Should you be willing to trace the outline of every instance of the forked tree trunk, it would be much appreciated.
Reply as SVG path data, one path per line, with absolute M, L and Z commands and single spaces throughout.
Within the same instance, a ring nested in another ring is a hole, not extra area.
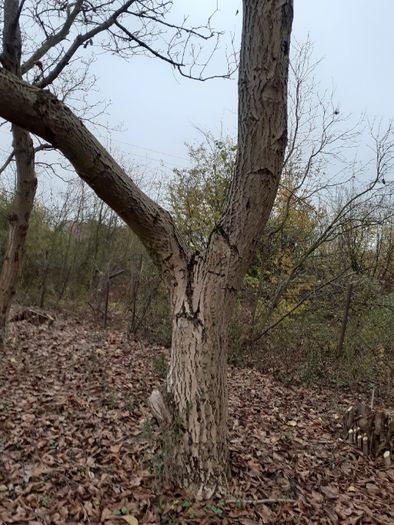
M 14 125 L 12 129 L 16 165 L 17 179 L 16 192 L 9 217 L 9 226 L 7 243 L 0 273 L 0 347 L 4 345 L 6 337 L 7 318 L 22 267 L 23 257 L 27 232 L 36 191 L 37 182 L 34 165 L 34 150 L 32 141 L 28 132 Z
M 182 485 L 206 494 L 226 482 L 227 468 L 227 412 L 228 408 L 227 373 L 228 334 L 237 291 L 252 259 L 273 205 L 279 181 L 287 137 L 286 108 L 288 55 L 292 15 L 292 2 L 285 0 L 266 1 L 244 0 L 243 32 L 239 76 L 239 127 L 237 164 L 220 222 L 211 235 L 205 252 L 191 257 L 188 264 L 185 288 L 176 288 L 173 297 L 174 313 L 170 369 L 166 386 L 170 392 L 168 409 L 173 418 L 166 464 L 174 480 L 180 481 Z
M 186 487 L 208 491 L 225 482 L 227 469 L 227 396 L 226 367 L 229 324 L 237 292 L 254 254 L 271 210 L 279 183 L 287 137 L 287 86 L 290 39 L 294 0 L 244 0 L 243 30 L 239 74 L 239 124 L 237 164 L 220 221 L 210 237 L 205 252 L 191 254 L 169 214 L 137 188 L 122 169 L 73 113 L 51 94 L 35 86 L 28 85 L 0 69 L 0 116 L 35 133 L 54 145 L 67 157 L 78 173 L 108 205 L 118 213 L 139 237 L 157 265 L 171 293 L 173 310 L 173 333 L 170 367 L 167 383 L 167 412 L 172 423 L 167 424 L 166 469 L 174 481 Z

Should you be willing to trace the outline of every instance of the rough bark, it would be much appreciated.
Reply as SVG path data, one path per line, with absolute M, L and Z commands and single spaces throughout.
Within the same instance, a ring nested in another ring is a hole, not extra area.
M 167 382 L 167 389 L 174 419 L 167 440 L 166 468 L 170 478 L 180 480 L 183 486 L 188 486 L 194 493 L 207 494 L 218 485 L 224 486 L 226 480 L 227 450 L 227 356 L 229 325 L 235 297 L 234 288 L 222 286 L 229 252 L 228 244 L 221 242 L 222 250 L 216 250 L 217 257 L 213 265 L 218 268 L 221 259 L 222 273 L 211 272 L 204 258 L 198 256 L 189 264 L 188 284 L 186 294 L 175 296 L 174 305 L 172 341 L 170 366 Z
M 239 129 L 237 166 L 221 221 L 211 236 L 205 253 L 190 260 L 185 294 L 180 289 L 174 297 L 173 336 L 170 369 L 167 386 L 175 415 L 172 443 L 176 443 L 169 464 L 173 477 L 194 488 L 209 490 L 225 482 L 227 450 L 227 386 L 226 370 L 229 327 L 236 293 L 248 268 L 269 215 L 278 187 L 286 143 L 287 131 L 286 104 L 289 43 L 292 19 L 292 2 L 246 0 L 244 4 L 243 37 L 239 77 Z
M 12 128 L 14 154 L 16 165 L 16 191 L 9 216 L 9 224 L 7 244 L 0 274 L 0 347 L 4 345 L 6 337 L 6 329 L 8 314 L 22 267 L 23 257 L 30 216 L 32 211 L 37 185 L 34 162 L 35 157 L 33 143 L 29 133 L 13 123 Z M 4 16 L 3 49 L 2 57 L 4 66 L 11 72 L 18 76 L 20 75 L 20 65 L 22 44 L 19 23 L 19 2 L 15 0 L 6 0 L 4 4 Z
M 238 153 L 235 174 L 232 180 L 223 215 L 216 233 L 222 236 L 232 248 L 230 280 L 238 286 L 252 259 L 271 211 L 279 183 L 287 139 L 287 87 L 290 41 L 293 13 L 293 0 L 244 0 L 244 12 L 238 88 L 239 98 L 238 123 Z
M 256 246 L 267 220 L 277 191 L 286 143 L 286 104 L 289 51 L 293 9 L 293 0 L 244 0 L 243 34 L 239 75 L 239 130 L 237 166 L 219 225 L 211 235 L 204 253 L 189 253 L 178 233 L 170 216 L 136 187 L 107 152 L 72 112 L 48 92 L 21 82 L 0 68 L 0 115 L 42 137 L 59 149 L 70 161 L 78 173 L 106 203 L 110 205 L 137 234 L 150 252 L 169 285 L 173 310 L 173 333 L 170 366 L 167 382 L 166 400 L 172 419 L 167 426 L 166 471 L 181 484 L 203 491 L 215 488 L 226 481 L 227 437 L 227 389 L 226 370 L 229 324 L 236 294 L 253 256 Z
M 34 150 L 32 141 L 29 133 L 13 124 L 12 128 L 17 174 L 16 192 L 9 217 L 9 226 L 7 244 L 0 274 L 0 346 L 4 344 L 6 333 L 6 325 L 9 311 L 22 266 L 26 238 L 37 185 L 34 164 Z

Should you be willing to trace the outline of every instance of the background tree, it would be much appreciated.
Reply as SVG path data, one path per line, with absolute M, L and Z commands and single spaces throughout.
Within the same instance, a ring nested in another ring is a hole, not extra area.
M 7 245 L 0 274 L 0 347 L 4 344 L 6 333 L 6 322 L 12 298 L 14 294 L 18 276 L 21 270 L 25 242 L 37 184 L 34 161 L 34 148 L 32 139 L 27 131 L 13 124 L 11 127 L 13 140 L 13 154 L 9 158 L 15 155 L 17 177 L 16 194 L 9 216 L 9 231 Z M 5 0 L 4 5 L 4 15 L 3 44 L 2 61 L 4 68 L 21 78 L 22 39 L 19 22 L 19 1 Z

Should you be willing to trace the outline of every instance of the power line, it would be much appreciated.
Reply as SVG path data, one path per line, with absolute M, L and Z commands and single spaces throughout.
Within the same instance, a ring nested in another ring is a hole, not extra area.
M 145 150 L 150 152 L 155 153 L 169 157 L 170 157 L 182 160 L 189 162 L 191 160 L 187 158 L 182 156 L 171 154 L 158 150 L 141 146 L 124 141 L 118 139 L 114 139 L 116 143 L 117 142 L 123 144 L 139 149 Z

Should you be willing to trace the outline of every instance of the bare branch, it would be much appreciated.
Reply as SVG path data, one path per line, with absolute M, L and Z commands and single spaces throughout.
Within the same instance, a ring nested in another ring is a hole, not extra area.
M 83 4 L 83 0 L 77 0 L 73 9 L 70 13 L 65 22 L 62 28 L 56 33 L 48 36 L 47 40 L 33 53 L 29 59 L 25 61 L 21 68 L 22 76 L 26 73 L 40 61 L 43 57 L 49 50 L 57 45 L 65 39 L 69 33 L 72 26 L 76 18 L 80 12 Z
M 121 24 L 117 21 L 115 21 L 115 25 L 125 33 L 130 40 L 134 41 L 141 47 L 145 49 L 150 53 L 156 57 L 172 65 L 176 68 L 181 72 L 180 68 L 185 65 L 184 64 L 176 62 L 170 58 L 167 57 L 155 50 L 147 44 L 134 35 L 129 31 Z
M 109 29 L 116 21 L 118 17 L 127 11 L 127 9 L 137 0 L 128 0 L 108 18 L 103 22 L 94 28 L 82 35 L 78 35 L 59 61 L 58 61 L 53 69 L 41 80 L 36 85 L 42 88 L 45 87 L 52 83 L 61 73 L 81 46 L 92 39 L 99 34 Z
M 6 160 L 0 168 L 0 174 L 4 172 L 5 170 L 9 165 L 12 161 L 14 156 L 14 151 L 12 151 L 9 155 Z

